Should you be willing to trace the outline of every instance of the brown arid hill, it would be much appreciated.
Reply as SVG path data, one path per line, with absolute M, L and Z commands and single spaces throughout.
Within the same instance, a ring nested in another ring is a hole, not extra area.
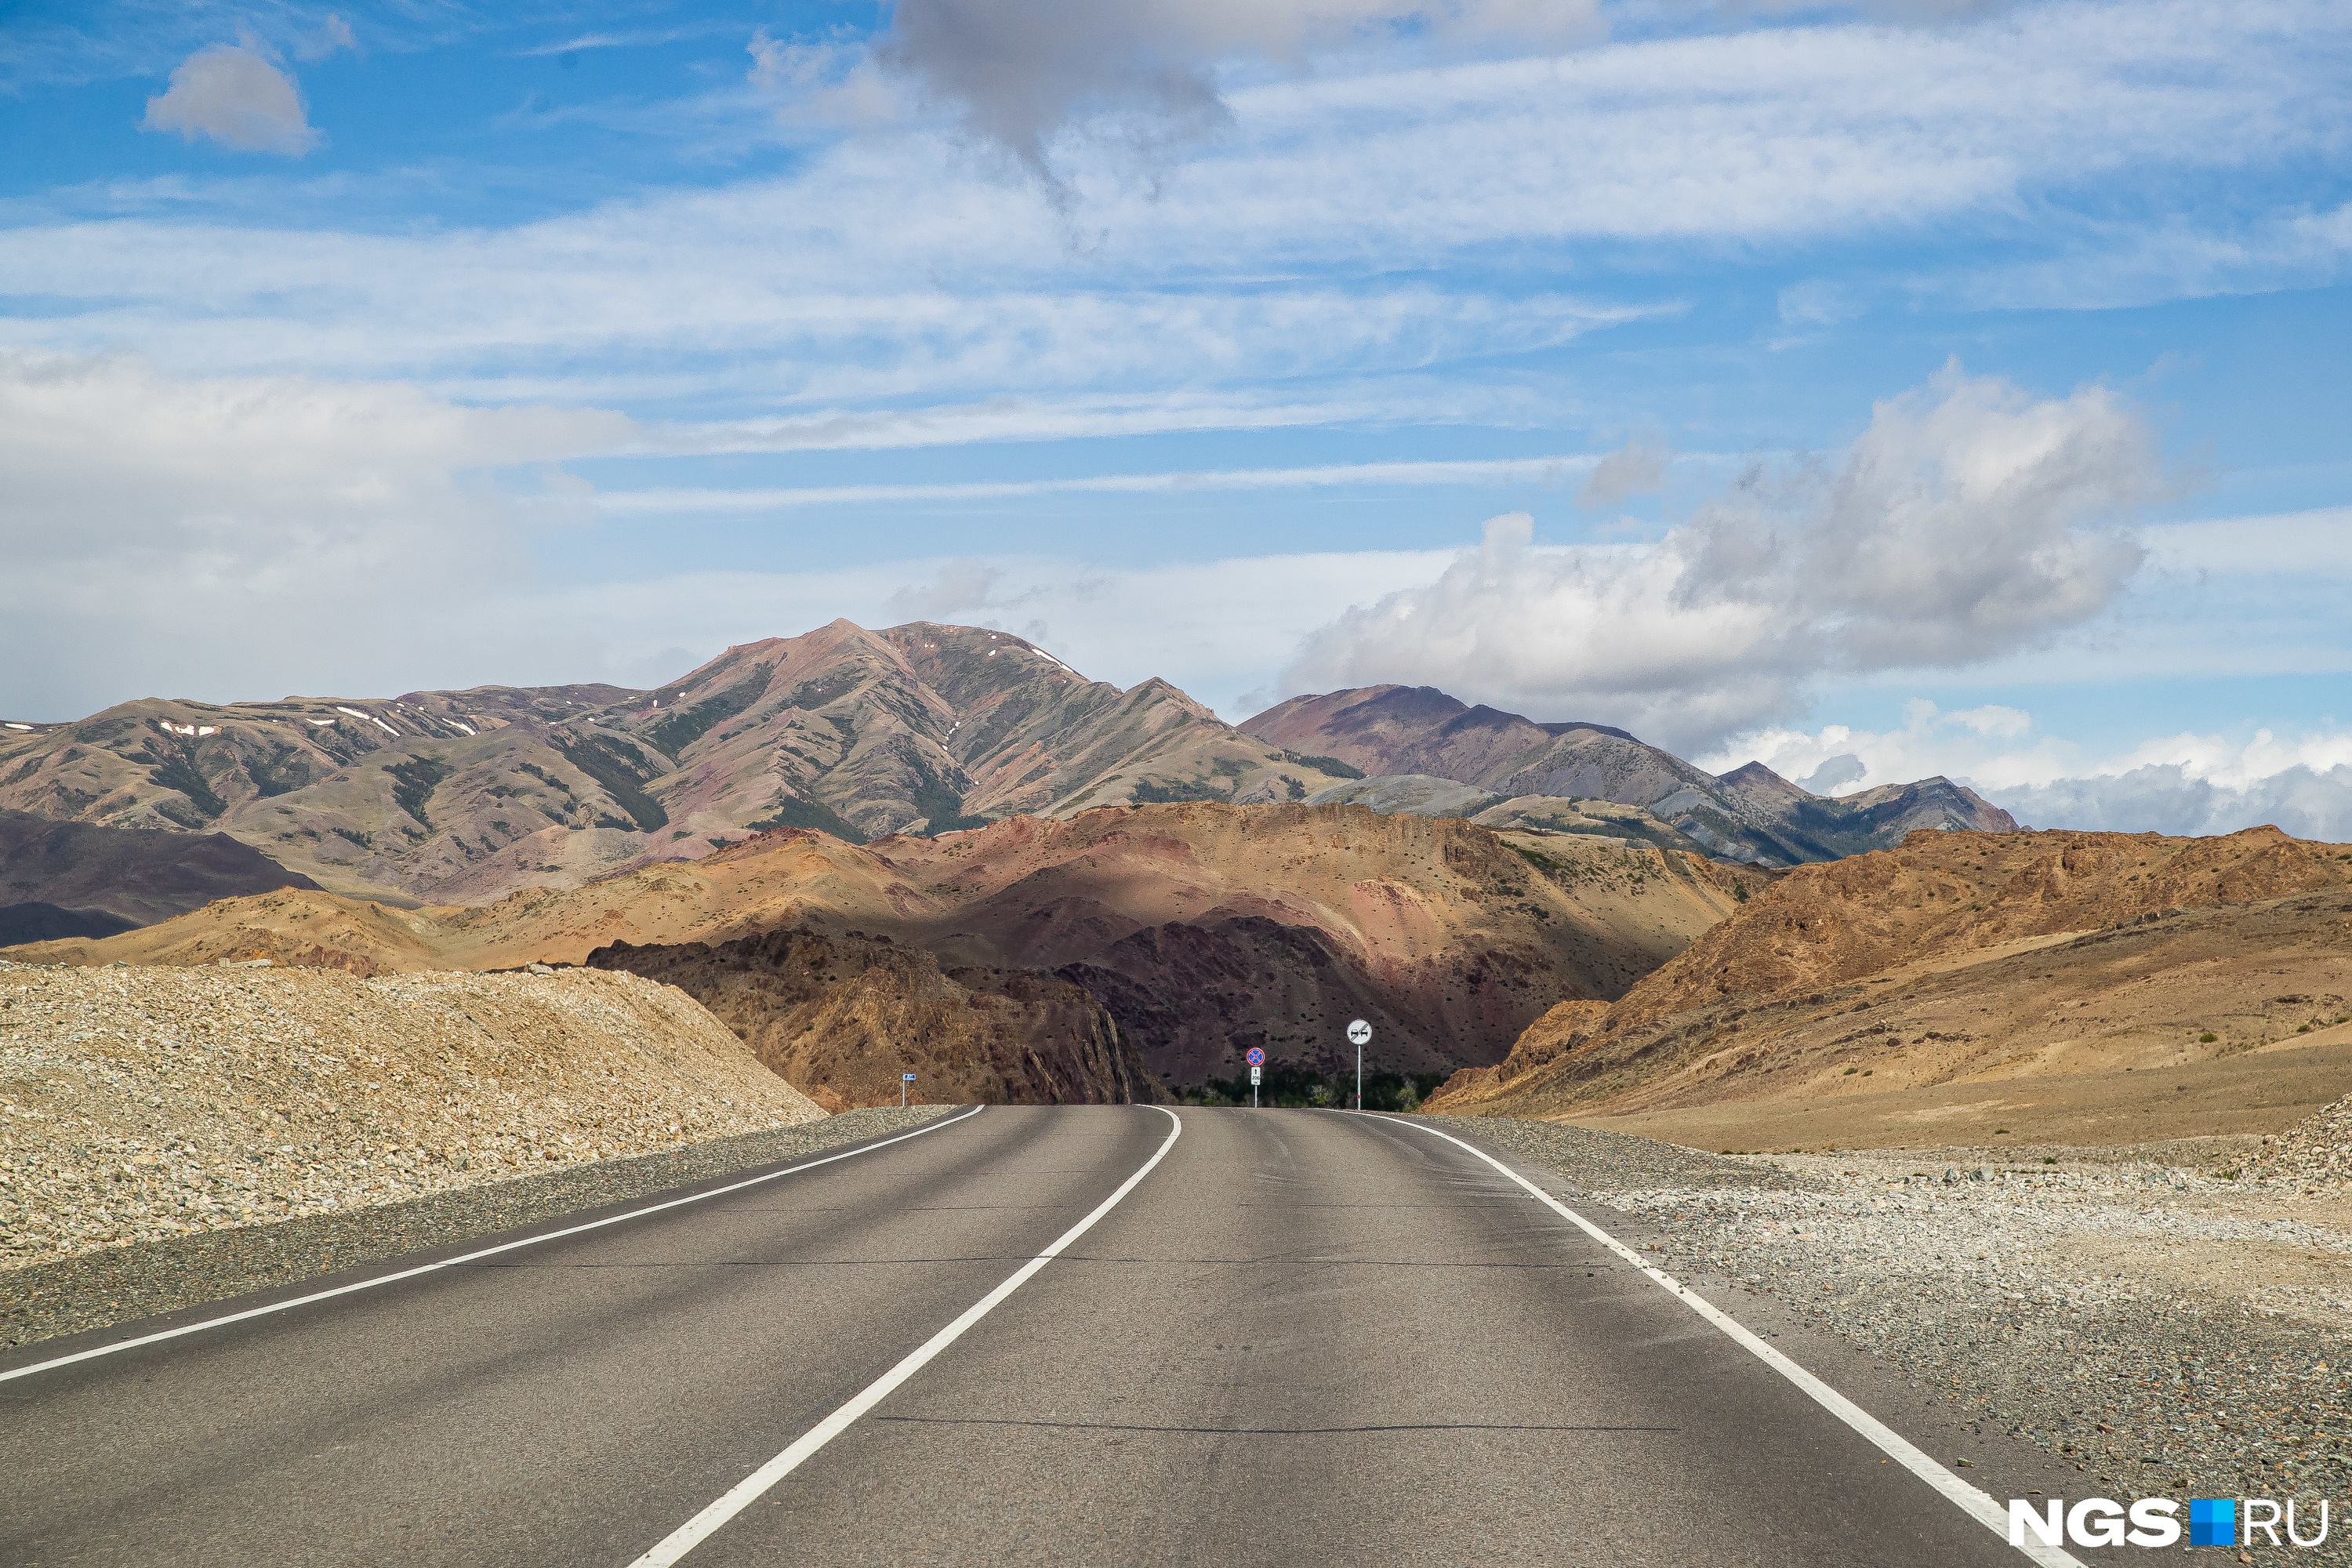
M 1297 697 L 1243 722 L 1244 731 L 1292 752 L 1318 754 L 1375 776 L 1425 775 L 1489 791 L 1496 799 L 1523 796 L 1604 801 L 1642 808 L 1710 854 L 1776 867 L 1823 860 L 1894 846 L 1916 828 L 2014 831 L 2016 821 L 1967 789 L 1943 778 L 1884 785 L 1841 798 L 1813 795 L 1754 762 L 1718 778 L 1615 727 L 1582 721 L 1540 722 L 1484 706 L 1470 707 L 1435 689 L 1389 685 Z
M 1563 999 L 1613 999 L 1771 880 L 1769 874 L 1681 854 L 1558 836 L 1499 834 L 1456 820 L 1377 815 L 1363 807 L 1181 803 L 1090 810 L 1065 821 L 1025 816 L 937 838 L 895 837 L 860 847 L 811 830 L 783 829 L 689 862 L 651 865 L 578 889 L 530 889 L 480 907 L 401 910 L 293 892 L 220 903 L 173 922 L 102 941 L 42 944 L 19 954 L 40 962 L 187 963 L 249 954 L 348 966 L 507 968 L 532 960 L 575 964 L 606 944 L 719 943 L 787 928 L 884 936 L 958 966 L 1052 972 L 1083 985 L 1105 1005 L 1160 1082 L 1182 1087 L 1230 1074 L 1242 1051 L 1262 1043 L 1275 1060 L 1335 1068 L 1348 1020 L 1361 1016 L 1376 1029 L 1368 1066 L 1422 1071 L 1496 1062 L 1528 1025 Z
M 803 636 L 743 644 L 652 692 L 596 685 L 411 693 L 395 700 L 303 699 L 228 705 L 142 699 L 74 723 L 0 728 L 0 805 L 64 822 L 230 835 L 338 893 L 411 903 L 474 904 L 530 886 L 571 887 L 650 861 L 688 858 L 777 826 L 816 827 L 854 842 L 895 833 L 935 834 L 1024 813 L 1061 816 L 1092 805 L 1200 799 L 1247 803 L 1300 799 L 1353 773 L 1342 764 L 1301 758 L 1240 733 L 1164 680 L 1122 689 L 1085 679 L 1023 637 L 923 622 L 876 632 L 839 620 Z
M 1524 1070 L 1451 1083 L 1429 1102 L 1437 1110 L 1579 1120 L 1727 1148 L 1998 1142 L 2002 1137 L 2096 1143 L 2281 1128 L 2352 1088 L 2352 1031 L 2339 1026 L 2352 1003 L 2352 851 L 2261 828 L 2214 839 L 2084 833 L 1914 834 L 1901 848 L 1790 871 L 1594 1019 L 1577 1020 L 1562 1048 L 1528 1051 Z
M 1444 1102 L 1431 1113 L 1461 1115 L 1473 1113 L 1469 1107 L 1505 1096 L 1537 1069 L 1551 1062 L 1603 1022 L 1612 1004 L 1600 1001 L 1567 1001 L 1557 1004 L 1523 1032 L 1503 1061 L 1494 1066 L 1459 1069 L 1441 1088 Z
M 248 846 L 225 835 L 120 828 L 61 822 L 0 808 L 0 945 L 68 934 L 105 935 L 191 911 L 212 900 L 281 888 L 316 888 L 310 879 L 288 871 Z M 30 932 L 31 912 L 42 909 L 81 917 L 78 930 Z
M 915 1072 L 914 1099 L 937 1102 L 1052 1104 L 1147 1103 L 1161 1097 L 1115 1021 L 1085 988 L 1040 972 L 963 966 L 943 972 L 931 954 L 883 937 L 793 929 L 710 945 L 699 942 L 642 947 L 618 942 L 588 954 L 588 967 L 627 972 L 680 988 L 733 1030 L 766 1065 L 832 1111 L 901 1101 L 903 1072 Z
M 0 963 L 0 1268 L 39 1263 L 106 1247 L 392 1202 L 541 1171 L 820 1119 L 824 1111 L 760 1064 L 743 1045 L 679 991 L 626 974 L 418 973 L 369 979 L 343 973 L 272 969 L 29 968 Z

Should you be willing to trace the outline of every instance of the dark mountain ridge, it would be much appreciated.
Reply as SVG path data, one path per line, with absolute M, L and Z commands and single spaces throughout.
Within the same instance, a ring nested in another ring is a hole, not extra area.
M 80 936 L 103 937 L 190 912 L 215 900 L 263 892 L 280 888 L 316 888 L 316 884 L 227 835 L 119 828 L 56 820 L 0 808 L 0 944 Z

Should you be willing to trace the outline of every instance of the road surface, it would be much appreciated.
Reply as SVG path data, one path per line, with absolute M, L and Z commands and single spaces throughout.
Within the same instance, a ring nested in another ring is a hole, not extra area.
M 690 1564 L 1133 1563 L 2021 1564 L 2027 1560 L 1697 1313 L 1468 1152 L 1401 1121 L 1307 1111 L 997 1107 L 751 1188 L 304 1306 L 0 1382 L 0 1562 L 20 1568 L 78 1564 L 628 1566 L 871 1386 L 1166 1152 L 1079 1238 L 678 1560 Z M 0 1372 L 58 1353 L 37 1344 L 12 1355 Z

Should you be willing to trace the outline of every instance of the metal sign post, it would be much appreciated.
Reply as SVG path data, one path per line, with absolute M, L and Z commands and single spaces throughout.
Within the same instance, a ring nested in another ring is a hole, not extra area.
M 1253 1090 L 1253 1109 L 1258 1108 L 1259 1100 L 1258 1090 L 1265 1057 L 1264 1048 L 1253 1047 L 1245 1055 L 1250 1068 L 1250 1079 Z
M 1356 1075 L 1356 1110 L 1362 1111 L 1362 1047 L 1371 1038 L 1371 1028 L 1367 1021 L 1360 1018 L 1351 1021 L 1347 1028 L 1347 1038 L 1357 1047 Z
M 902 1073 L 901 1081 L 901 1108 L 906 1109 L 908 1102 L 908 1090 L 907 1086 L 915 1080 L 917 1075 L 911 1072 Z

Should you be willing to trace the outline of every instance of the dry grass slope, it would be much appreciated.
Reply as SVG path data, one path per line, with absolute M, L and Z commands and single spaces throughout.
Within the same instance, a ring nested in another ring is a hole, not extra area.
M 1566 1117 L 1715 1147 L 1897 1146 L 2013 1138 L 2093 1143 L 2281 1129 L 2352 1087 L 2352 852 L 2262 828 L 2211 840 L 2074 833 L 1914 834 L 1900 849 L 1794 870 L 1631 990 L 1601 1020 L 1580 1023 L 1561 1051 L 1502 1082 L 1464 1080 L 1431 1102 L 1475 1113 Z

